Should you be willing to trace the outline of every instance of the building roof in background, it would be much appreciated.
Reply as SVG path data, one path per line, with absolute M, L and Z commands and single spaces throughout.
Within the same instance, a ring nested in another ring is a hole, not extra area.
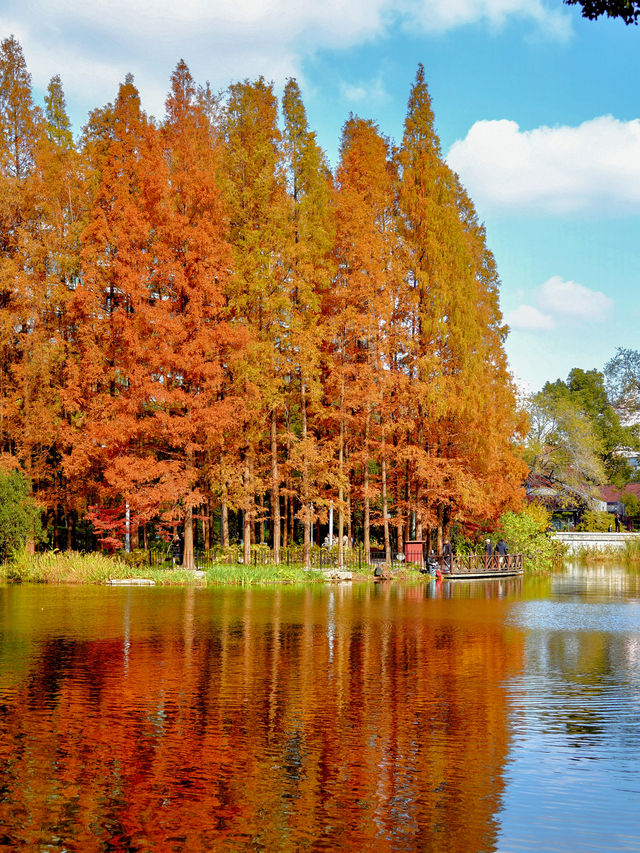
M 624 493 L 630 493 L 640 500 L 640 483 L 629 483 L 622 489 L 615 486 L 603 486 L 600 490 L 600 498 L 608 503 L 614 503 L 619 501 Z

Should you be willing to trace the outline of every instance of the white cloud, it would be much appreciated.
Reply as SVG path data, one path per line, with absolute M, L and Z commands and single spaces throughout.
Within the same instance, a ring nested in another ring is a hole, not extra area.
M 350 84 L 345 82 L 341 86 L 341 92 L 346 101 L 351 102 L 361 102 L 365 101 L 369 103 L 386 99 L 387 95 L 384 86 L 382 74 L 379 74 L 376 78 L 365 83 Z
M 545 314 L 535 307 L 526 304 L 522 304 L 514 311 L 507 313 L 505 317 L 506 322 L 512 329 L 535 330 L 533 331 L 553 329 L 555 325 L 553 318 L 549 315 Z
M 613 308 L 613 301 L 602 292 L 592 290 L 576 282 L 563 280 L 560 276 L 553 276 L 541 286 L 538 296 L 538 303 L 542 309 L 557 315 L 588 322 L 601 322 L 608 318 Z
M 513 17 L 531 21 L 536 24 L 542 33 L 555 39 L 567 39 L 571 32 L 571 19 L 566 10 L 548 7 L 540 0 L 408 0 L 407 7 L 408 17 L 427 31 L 442 32 L 458 26 L 482 22 L 494 29 L 500 29 Z
M 367 96 L 367 87 L 360 85 L 353 85 L 344 83 L 341 88 L 344 98 L 349 101 L 363 101 Z
M 522 131 L 516 122 L 507 120 L 475 122 L 465 139 L 455 142 L 447 157 L 448 163 L 458 174 L 479 207 L 505 211 L 520 210 L 531 213 L 556 214 L 583 213 L 604 216 L 640 211 L 640 119 L 621 121 L 611 116 L 602 116 L 576 126 L 541 127 L 530 131 Z
M 134 74 L 146 110 L 161 116 L 170 73 L 182 56 L 198 81 L 210 80 L 214 88 L 224 88 L 230 81 L 261 75 L 280 84 L 289 76 L 302 77 L 303 61 L 319 50 L 345 49 L 388 36 L 402 26 L 438 32 L 471 23 L 499 26 L 512 17 L 531 20 L 539 31 L 556 32 L 558 15 L 550 0 L 349 0 L 232 0 L 94 0 L 3 0 L 0 16 L 0 34 L 14 33 L 22 44 L 35 85 L 42 91 L 53 74 L 60 73 L 67 97 L 75 115 L 113 99 L 120 81 L 129 70 Z M 365 99 L 372 89 L 358 82 L 353 91 L 366 87 Z
M 543 283 L 536 294 L 537 307 L 522 303 L 516 310 L 505 314 L 505 320 L 511 328 L 532 331 L 550 330 L 556 327 L 558 323 L 567 320 L 582 323 L 592 323 L 603 322 L 610 317 L 614 304 L 612 300 L 600 291 L 594 291 L 574 281 L 564 280 L 559 276 L 553 276 Z

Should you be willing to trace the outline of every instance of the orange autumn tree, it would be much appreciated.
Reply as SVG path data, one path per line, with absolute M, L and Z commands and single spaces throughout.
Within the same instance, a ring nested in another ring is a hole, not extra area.
M 416 535 L 422 539 L 423 525 L 437 528 L 440 550 L 444 531 L 453 518 L 496 517 L 504 503 L 517 503 L 523 468 L 512 443 L 518 426 L 515 411 L 515 400 L 503 350 L 504 334 L 497 299 L 497 278 L 473 209 L 454 175 L 443 161 L 423 69 L 421 65 L 411 94 L 402 145 L 398 157 L 400 172 L 400 212 L 412 311 L 412 337 L 408 367 L 412 385 L 414 426 L 407 451 L 407 488 L 417 520 Z M 498 496 L 494 490 L 498 464 L 504 485 Z M 497 409 L 493 419 L 487 409 Z M 503 417 L 505 405 L 510 415 Z
M 150 519 L 163 501 L 178 499 L 166 493 L 166 473 L 159 468 L 149 438 L 149 421 L 154 418 L 155 383 L 152 372 L 158 346 L 162 346 L 163 331 L 154 320 L 154 286 L 158 288 L 158 252 L 157 225 L 166 214 L 167 174 L 157 132 L 141 110 L 138 93 L 130 76 L 120 88 L 115 104 L 94 115 L 85 135 L 85 156 L 92 158 L 95 191 L 87 224 L 82 235 L 82 275 L 68 308 L 74 337 L 66 368 L 65 407 L 71 451 L 65 462 L 66 474 L 84 479 L 88 500 L 99 509 L 117 508 L 116 517 L 123 518 L 128 504 L 133 527 Z
M 372 122 L 352 117 L 343 129 L 340 161 L 336 176 L 336 248 L 337 274 L 332 291 L 325 296 L 325 311 L 331 316 L 331 355 L 327 389 L 333 398 L 334 431 L 338 437 L 339 495 L 339 562 L 342 562 L 342 540 L 344 529 L 344 489 L 348 479 L 345 451 L 349 434 L 354 445 L 353 459 L 359 463 L 362 473 L 363 530 L 365 559 L 369 560 L 372 498 L 380 494 L 386 558 L 390 561 L 390 547 L 386 483 L 386 448 L 388 388 L 392 376 L 388 356 L 388 338 L 394 306 L 393 296 L 402 271 L 397 263 L 398 243 L 395 216 L 396 183 L 388 145 Z M 376 466 L 381 472 L 381 482 L 372 483 L 372 473 Z
M 232 85 L 229 90 L 225 116 L 224 186 L 230 224 L 229 237 L 232 247 L 232 271 L 226 291 L 230 315 L 236 325 L 246 330 L 251 340 L 239 391 L 252 403 L 244 427 L 243 446 L 241 450 L 242 482 L 234 503 L 243 511 L 244 561 L 249 563 L 251 539 L 256 518 L 263 524 L 264 514 L 257 515 L 256 499 L 264 499 L 266 479 L 270 479 L 272 508 L 278 498 L 277 437 L 273 436 L 285 389 L 285 364 L 283 350 L 291 309 L 283 256 L 288 226 L 285 188 L 280 159 L 281 135 L 277 125 L 277 102 L 271 86 L 261 78 L 253 83 L 246 81 Z M 271 464 L 267 470 L 264 461 L 270 457 Z
M 283 541 L 302 538 L 305 565 L 311 565 L 312 529 L 326 523 L 331 505 L 338 510 L 338 541 L 360 529 L 368 555 L 374 530 L 390 558 L 393 524 L 399 550 L 407 534 L 443 536 L 451 523 L 490 520 L 518 502 L 524 468 L 515 447 L 520 427 L 504 352 L 505 328 L 499 311 L 497 271 L 471 201 L 443 160 L 422 68 L 413 87 L 401 147 L 393 153 L 373 123 L 353 118 L 346 123 L 335 182 L 309 125 L 297 83 L 290 79 L 284 90 L 281 131 L 273 88 L 262 80 L 231 85 L 225 102 L 195 84 L 183 61 L 176 67 L 162 125 L 146 118 L 131 78 L 126 81 L 114 103 L 93 112 L 76 149 L 59 78 L 52 78 L 42 112 L 32 101 L 29 75 L 18 42 L 4 39 L 0 53 L 0 445 L 5 462 L 29 474 L 57 546 L 63 529 L 69 546 L 89 503 L 97 508 L 92 518 L 114 545 L 128 532 L 135 548 L 140 527 L 151 521 L 185 529 L 185 565 L 191 565 L 197 520 L 203 518 L 205 544 L 211 542 L 209 523 L 220 505 L 222 542 L 228 544 L 228 507 L 242 512 L 245 560 L 252 542 L 264 540 L 267 521 L 276 561 Z
M 83 279 L 73 300 L 76 346 L 68 371 L 67 399 L 71 422 L 77 424 L 69 468 L 79 466 L 92 476 L 95 493 L 105 502 L 128 508 L 133 528 L 159 515 L 167 522 L 185 522 L 184 566 L 193 567 L 193 507 L 203 502 L 198 487 L 205 452 L 218 443 L 233 414 L 231 402 L 220 394 L 227 377 L 226 367 L 240 342 L 221 317 L 223 306 L 221 280 L 226 275 L 227 253 L 208 124 L 196 101 L 188 70 L 182 63 L 173 75 L 163 139 L 140 109 L 138 94 L 130 78 L 121 87 L 115 106 L 91 217 L 83 236 Z
M 78 272 L 78 235 L 86 206 L 78 155 L 75 150 L 60 79 L 54 76 L 46 92 L 44 116 L 31 100 L 31 82 L 20 46 L 13 37 L 3 41 L 0 53 L 0 167 L 2 234 L 0 266 L 3 293 L 0 317 L 0 340 L 4 355 L 0 369 L 0 434 L 12 437 L 2 448 L 10 453 L 10 465 L 20 467 L 29 479 L 58 547 L 58 517 L 62 513 L 67 531 L 67 547 L 71 547 L 74 512 L 82 509 L 70 484 L 64 478 L 61 463 L 64 452 L 60 434 L 60 393 L 66 355 L 66 304 Z
M 290 222 L 285 258 L 288 271 L 287 279 L 291 308 L 286 340 L 286 351 L 288 378 L 288 394 L 284 402 L 289 425 L 288 439 L 289 501 L 298 495 L 300 499 L 299 515 L 303 526 L 303 559 L 305 567 L 310 567 L 311 524 L 318 516 L 318 507 L 326 502 L 325 487 L 332 478 L 327 450 L 317 418 L 322 393 L 321 369 L 321 353 L 324 325 L 321 309 L 322 296 L 330 290 L 334 231 L 330 172 L 314 134 L 309 128 L 305 109 L 297 82 L 291 78 L 286 84 L 283 97 L 284 139 L 284 153 L 289 199 L 288 211 Z
M 27 474 L 31 471 L 32 456 L 30 447 L 34 432 L 31 427 L 33 376 L 27 364 L 33 345 L 34 315 L 38 308 L 31 283 L 32 274 L 29 244 L 40 229 L 31 180 L 34 173 L 38 143 L 42 133 L 42 114 L 32 101 L 31 80 L 21 47 L 13 35 L 0 43 L 0 348 L 0 452 L 12 458 L 4 460 L 10 465 L 16 465 L 20 457 Z
M 185 63 L 181 61 L 173 74 L 171 91 L 167 100 L 167 117 L 163 127 L 165 151 L 169 164 L 169 214 L 160 233 L 167 265 L 162 276 L 168 297 L 164 302 L 170 335 L 161 367 L 165 374 L 165 384 L 172 389 L 171 401 L 160 416 L 163 432 L 161 439 L 170 449 L 168 455 L 186 462 L 182 477 L 186 487 L 181 499 L 185 532 L 183 565 L 190 569 L 193 564 L 193 509 L 202 503 L 218 459 L 223 449 L 228 453 L 234 444 L 238 420 L 244 416 L 245 404 L 234 385 L 245 350 L 247 338 L 245 330 L 232 328 L 226 315 L 225 291 L 228 285 L 231 251 L 227 239 L 227 215 L 217 178 L 222 153 L 217 133 Z
M 66 547 L 72 548 L 74 522 L 85 510 L 74 485 L 65 477 L 62 461 L 68 449 L 64 444 L 61 427 L 62 410 L 60 393 L 64 380 L 64 369 L 70 335 L 67 318 L 67 305 L 78 280 L 80 259 L 80 236 L 87 210 L 88 198 L 83 182 L 81 158 L 74 144 L 60 77 L 53 77 L 46 93 L 43 131 L 39 136 L 35 159 L 35 167 L 29 182 L 37 218 L 22 251 L 29 257 L 28 293 L 31 301 L 32 332 L 30 349 L 24 364 L 23 385 L 29 389 L 31 417 L 23 432 L 30 458 L 31 476 L 39 500 L 46 508 L 56 546 L 62 545 L 58 538 L 59 518 L 66 528 Z

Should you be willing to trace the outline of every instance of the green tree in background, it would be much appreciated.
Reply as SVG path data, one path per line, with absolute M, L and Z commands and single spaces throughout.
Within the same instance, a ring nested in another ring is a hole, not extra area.
M 609 399 L 623 421 L 634 421 L 640 412 L 640 352 L 632 349 L 618 348 L 614 357 L 606 364 L 604 369 L 605 385 Z
M 25 546 L 28 540 L 34 541 L 40 538 L 42 534 L 39 509 L 31 497 L 29 484 L 22 474 L 16 471 L 8 472 L 0 472 L 0 552 L 4 561 L 14 553 Z
M 605 472 L 602 463 L 602 448 L 592 423 L 577 401 L 569 395 L 564 382 L 547 383 L 542 390 L 530 399 L 528 408 L 530 427 L 525 453 L 525 459 L 533 474 L 547 476 L 561 482 L 571 489 L 587 494 L 605 481 Z
M 550 521 L 550 513 L 538 504 L 529 504 L 521 513 L 507 512 L 500 517 L 500 522 L 506 543 L 511 553 L 519 553 L 523 555 L 527 570 L 549 571 L 553 566 L 557 551 L 554 543 L 547 534 Z
M 569 457 L 566 461 L 586 474 L 586 478 L 595 482 L 608 482 L 620 486 L 629 481 L 632 471 L 619 451 L 624 448 L 635 448 L 638 444 L 637 437 L 632 429 L 622 424 L 618 413 L 611 403 L 605 387 L 604 376 L 600 371 L 575 368 L 569 374 L 566 382 L 559 380 L 553 383 L 546 383 L 541 392 L 533 398 L 538 411 L 532 411 L 533 440 L 530 444 L 538 454 L 543 448 L 536 447 L 536 433 L 547 440 L 547 448 L 556 453 L 569 450 Z M 542 430 L 538 413 L 541 408 L 544 421 L 550 413 L 561 422 L 562 427 L 550 436 L 547 422 Z M 587 460 L 593 456 L 597 457 L 604 471 L 604 477 L 593 468 L 592 460 Z M 590 427 L 580 421 L 585 417 Z

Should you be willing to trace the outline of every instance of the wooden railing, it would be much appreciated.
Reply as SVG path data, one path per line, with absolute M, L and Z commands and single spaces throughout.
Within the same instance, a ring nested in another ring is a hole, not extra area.
M 430 559 L 436 562 L 443 573 L 462 574 L 477 574 L 523 571 L 523 561 L 522 554 L 494 555 L 472 554 L 469 555 L 454 555 L 448 559 L 442 556 Z

